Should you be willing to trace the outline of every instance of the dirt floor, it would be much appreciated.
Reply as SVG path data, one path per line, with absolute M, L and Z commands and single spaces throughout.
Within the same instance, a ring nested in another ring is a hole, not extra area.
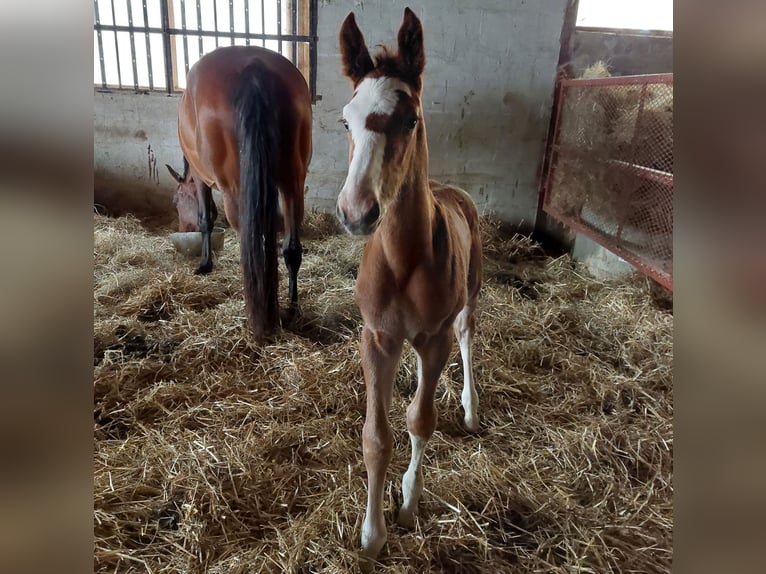
M 364 410 L 364 387 L 358 355 L 359 313 L 353 301 L 354 279 L 363 244 L 339 233 L 332 217 L 311 214 L 306 222 L 303 266 L 298 280 L 301 311 L 272 343 L 253 343 L 245 324 L 237 239 L 230 229 L 211 276 L 194 276 L 195 260 L 177 255 L 167 237 L 169 227 L 145 227 L 137 218 L 94 216 L 94 497 L 95 568 L 96 572 L 212 573 L 279 572 L 356 572 L 359 535 L 366 494 L 361 438 Z M 389 538 L 376 569 L 381 572 L 584 572 L 670 572 L 672 559 L 673 469 L 673 312 L 642 277 L 610 283 L 587 278 L 567 256 L 552 258 L 528 239 L 511 235 L 493 221 L 484 221 L 485 273 L 474 351 L 482 428 L 478 435 L 468 435 L 461 428 L 461 365 L 456 345 L 437 394 L 439 424 L 425 456 L 425 487 L 415 530 L 409 532 L 394 525 L 402 475 L 410 459 L 404 413 L 415 386 L 415 356 L 407 347 L 397 380 L 391 415 L 396 445 L 386 495 Z M 280 260 L 280 302 L 286 307 L 286 275 Z

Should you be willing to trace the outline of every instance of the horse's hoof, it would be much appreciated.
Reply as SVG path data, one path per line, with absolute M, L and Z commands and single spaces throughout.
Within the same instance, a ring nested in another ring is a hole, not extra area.
M 397 524 L 402 527 L 406 529 L 410 530 L 414 529 L 415 525 L 415 512 L 405 510 L 403 506 L 399 511 L 396 518 Z
M 387 540 L 387 531 L 383 522 L 375 525 L 366 521 L 362 525 L 361 546 L 361 556 L 369 560 L 375 560 L 385 544 Z
M 472 417 L 466 416 L 464 420 L 464 425 L 467 431 L 471 434 L 475 434 L 479 432 L 480 428 L 480 420 L 478 415 Z
M 290 326 L 301 316 L 300 308 L 290 305 L 280 310 L 280 321 L 283 328 Z
M 200 265 L 194 273 L 196 275 L 206 275 L 210 273 L 212 271 L 213 267 L 213 263 L 212 262 Z
M 375 559 L 360 553 L 359 562 L 359 571 L 364 574 L 368 574 L 374 572 L 376 561 Z

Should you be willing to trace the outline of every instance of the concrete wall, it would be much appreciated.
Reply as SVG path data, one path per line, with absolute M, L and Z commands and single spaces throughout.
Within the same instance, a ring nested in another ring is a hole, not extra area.
M 131 92 L 96 93 L 94 97 L 94 202 L 117 214 L 126 211 L 153 213 L 164 213 L 173 211 L 172 196 L 175 189 L 175 182 L 164 167 L 168 162 L 177 170 L 182 170 L 182 156 L 178 142 L 177 129 L 177 114 L 180 97 L 157 93 L 136 94 Z
M 314 154 L 308 179 L 307 207 L 333 211 L 337 193 L 347 172 L 347 147 L 345 133 L 338 121 L 343 106 L 350 98 L 350 84 L 341 74 L 337 34 L 343 18 L 353 10 L 370 47 L 394 41 L 406 5 L 410 5 L 424 24 L 427 63 L 424 79 L 424 114 L 428 130 L 431 176 L 467 188 L 483 211 L 491 211 L 510 222 L 534 225 L 538 200 L 537 174 L 542 157 L 549 118 L 566 0 L 440 0 L 375 2 L 319 0 L 317 93 L 321 96 L 314 113 Z M 168 162 L 180 169 L 181 155 L 176 133 L 176 116 L 180 97 L 161 94 L 95 93 L 94 109 L 96 202 L 104 204 L 143 205 L 167 209 L 175 185 L 163 165 Z

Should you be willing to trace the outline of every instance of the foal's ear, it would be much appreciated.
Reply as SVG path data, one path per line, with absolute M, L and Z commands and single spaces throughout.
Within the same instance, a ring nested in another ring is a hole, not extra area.
M 339 38 L 343 67 L 344 74 L 351 79 L 355 85 L 368 74 L 374 67 L 373 63 L 368 50 L 363 36 L 355 20 L 354 12 L 350 12 L 344 21 L 340 29 Z
M 173 169 L 170 165 L 166 164 L 165 164 L 172 177 L 180 184 L 180 183 L 184 183 L 185 179 Z
M 405 7 L 404 15 L 402 24 L 398 33 L 398 45 L 399 55 L 402 65 L 403 71 L 410 79 L 417 80 L 423 72 L 425 65 L 425 60 L 422 25 L 419 19 L 409 7 Z

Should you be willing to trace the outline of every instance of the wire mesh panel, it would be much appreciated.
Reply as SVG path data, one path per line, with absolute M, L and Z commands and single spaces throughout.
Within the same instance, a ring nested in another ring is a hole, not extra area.
M 543 192 L 543 207 L 546 212 L 621 256 L 668 288 L 672 290 L 673 166 L 673 75 L 652 75 L 592 79 L 560 81 L 553 139 L 550 143 Z

